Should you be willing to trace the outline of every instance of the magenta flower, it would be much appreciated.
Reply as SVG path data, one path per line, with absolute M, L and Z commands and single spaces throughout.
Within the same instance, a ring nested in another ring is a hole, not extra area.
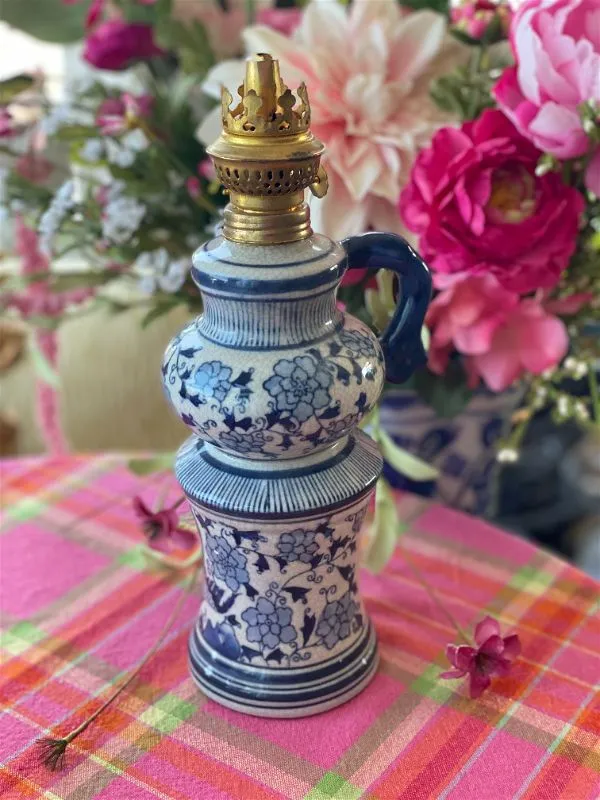
M 513 661 L 517 658 L 521 651 L 521 645 L 519 636 L 515 634 L 501 638 L 499 623 L 488 615 L 475 628 L 474 637 L 477 648 L 466 645 L 459 645 L 449 644 L 446 650 L 447 656 L 454 669 L 441 673 L 440 677 L 446 679 L 455 679 L 469 676 L 469 692 L 471 699 L 477 699 L 490 686 L 491 678 L 506 676 L 509 672 Z
M 141 95 L 137 96 L 126 92 L 119 98 L 107 98 L 100 106 L 95 120 L 101 134 L 107 136 L 118 136 L 138 126 L 139 120 L 146 117 L 150 114 L 154 98 L 150 95 Z
M 103 22 L 90 33 L 86 40 L 83 56 L 87 62 L 100 69 L 118 71 L 127 69 L 133 62 L 147 60 L 159 56 L 164 55 L 164 51 L 154 42 L 152 26 L 141 23 L 131 23 L 118 19 L 110 19 Z
M 16 131 L 13 119 L 11 114 L 5 106 L 0 107 L 0 138 L 7 138 L 15 135 Z
M 190 550 L 196 546 L 198 542 L 196 534 L 191 530 L 180 526 L 177 509 L 181 502 L 179 501 L 170 507 L 153 512 L 140 497 L 136 495 L 133 499 L 134 511 L 141 522 L 143 531 L 147 538 L 149 546 L 153 549 L 166 553 L 176 549 Z

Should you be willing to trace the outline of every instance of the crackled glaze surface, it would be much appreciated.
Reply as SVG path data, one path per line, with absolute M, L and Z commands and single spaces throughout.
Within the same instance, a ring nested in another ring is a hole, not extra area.
M 163 385 L 172 405 L 194 434 L 178 452 L 175 469 L 202 535 L 205 563 L 205 584 L 200 614 L 189 644 L 191 673 L 204 693 L 230 708 L 264 716 L 291 717 L 317 713 L 345 702 L 367 684 L 377 669 L 376 639 L 360 598 L 357 581 L 358 533 L 383 462 L 374 442 L 356 427 L 377 401 L 385 379 L 384 360 L 379 342 L 366 325 L 336 307 L 336 290 L 350 259 L 356 268 L 386 258 L 406 283 L 403 299 L 385 340 L 393 374 L 406 376 L 422 358 L 420 332 L 429 283 L 427 270 L 402 240 L 384 233 L 346 241 L 344 248 L 319 235 L 290 245 L 250 246 L 217 239 L 203 246 L 194 256 L 193 277 L 203 296 L 204 311 L 169 344 L 163 363 Z
M 282 668 L 337 655 L 352 645 L 362 631 L 366 616 L 358 593 L 357 578 L 357 538 L 366 512 L 368 498 L 349 508 L 311 520 L 274 523 L 244 522 L 194 509 L 194 515 L 202 535 L 206 559 L 205 594 L 200 614 L 200 630 L 205 641 L 223 656 L 241 663 Z
M 384 382 L 383 354 L 375 336 L 362 322 L 338 310 L 334 299 L 341 268 L 331 257 L 342 257 L 338 248 L 316 236 L 317 244 L 308 242 L 277 248 L 256 248 L 228 243 L 216 251 L 228 260 L 216 263 L 211 250 L 203 249 L 195 257 L 197 283 L 202 289 L 205 313 L 188 325 L 169 345 L 163 364 L 163 382 L 169 398 L 183 421 L 202 439 L 246 458 L 265 459 L 291 458 L 319 451 L 349 433 L 376 402 Z M 262 282 L 244 276 L 250 268 L 232 259 L 256 258 L 258 249 L 271 258 L 262 271 Z M 289 258 L 302 256 L 302 244 L 307 262 L 292 262 Z M 271 250 L 275 250 L 278 261 L 274 263 Z

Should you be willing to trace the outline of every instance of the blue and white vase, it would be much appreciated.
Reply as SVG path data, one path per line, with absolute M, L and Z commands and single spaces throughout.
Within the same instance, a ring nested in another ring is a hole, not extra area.
M 358 538 L 369 500 L 383 464 L 375 443 L 356 427 L 378 400 L 386 374 L 401 381 L 426 359 L 419 335 L 431 290 L 428 270 L 403 240 L 393 235 L 371 233 L 337 244 L 305 227 L 294 227 L 292 240 L 261 245 L 259 237 L 245 242 L 243 204 L 232 190 L 244 172 L 251 177 L 260 170 L 225 167 L 213 151 L 213 159 L 233 199 L 225 214 L 224 235 L 204 245 L 194 254 L 192 275 L 202 295 L 205 310 L 170 343 L 163 362 L 164 385 L 170 401 L 193 434 L 177 454 L 176 475 L 188 499 L 202 537 L 205 559 L 204 596 L 189 648 L 191 673 L 204 693 L 225 706 L 251 714 L 276 717 L 302 717 L 337 706 L 358 693 L 372 678 L 378 665 L 375 635 L 360 596 L 357 575 Z M 363 323 L 336 308 L 336 290 L 346 268 L 375 266 L 391 267 L 400 276 L 403 292 L 396 315 L 381 343 Z M 252 192 L 271 191 L 304 173 L 307 187 L 317 169 L 313 148 L 310 169 L 283 161 L 264 169 Z M 267 203 L 259 221 L 261 229 L 275 230 L 283 213 L 309 218 L 300 193 L 270 212 Z M 254 129 L 261 123 L 254 118 L 245 124 Z M 298 120 L 288 115 L 288 129 Z
M 412 390 L 394 389 L 386 393 L 381 405 L 380 419 L 383 427 L 399 446 L 439 469 L 437 481 L 415 482 L 398 473 L 389 465 L 385 464 L 385 476 L 394 487 L 431 497 L 460 510 L 480 516 L 491 513 L 494 507 L 496 482 L 499 469 L 497 458 L 497 444 L 510 428 L 510 419 L 521 397 L 521 390 L 511 390 L 497 394 L 485 391 L 477 391 L 463 411 L 453 417 L 441 417 Z

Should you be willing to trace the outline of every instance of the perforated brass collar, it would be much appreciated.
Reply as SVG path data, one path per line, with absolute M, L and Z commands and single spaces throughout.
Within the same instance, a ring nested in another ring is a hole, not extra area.
M 278 63 L 265 53 L 247 60 L 245 83 L 238 89 L 241 99 L 237 107 L 231 110 L 231 95 L 227 89 L 222 89 L 222 110 L 223 130 L 219 138 L 207 150 L 213 161 L 218 177 L 231 200 L 225 212 L 224 236 L 234 241 L 255 244 L 272 244 L 296 241 L 311 236 L 309 208 L 303 200 L 307 187 L 317 196 L 323 196 L 327 190 L 327 176 L 319 163 L 324 147 L 309 131 L 310 109 L 306 87 L 298 89 L 299 102 L 281 80 Z

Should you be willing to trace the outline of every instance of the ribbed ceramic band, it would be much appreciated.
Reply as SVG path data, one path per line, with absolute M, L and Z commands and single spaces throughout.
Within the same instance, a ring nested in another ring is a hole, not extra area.
M 244 351 L 261 350 L 290 347 L 299 347 L 315 343 L 339 329 L 343 321 L 342 315 L 335 307 L 335 300 L 330 291 L 299 299 L 279 300 L 275 303 L 264 300 L 252 300 L 245 297 L 237 299 L 221 297 L 205 290 L 204 295 L 205 309 L 198 328 L 200 334 L 212 341 L 226 347 Z
M 358 429 L 350 437 L 348 449 L 342 458 L 337 454 L 329 461 L 287 471 L 268 470 L 269 462 L 265 462 L 265 471 L 258 473 L 251 469 L 244 469 L 244 459 L 239 459 L 237 468 L 216 464 L 204 444 L 195 437 L 191 437 L 181 448 L 176 459 L 175 472 L 184 492 L 193 504 L 234 515 L 239 518 L 266 519 L 293 517 L 309 512 L 318 513 L 324 509 L 331 510 L 342 507 L 372 490 L 384 464 L 375 443 Z

